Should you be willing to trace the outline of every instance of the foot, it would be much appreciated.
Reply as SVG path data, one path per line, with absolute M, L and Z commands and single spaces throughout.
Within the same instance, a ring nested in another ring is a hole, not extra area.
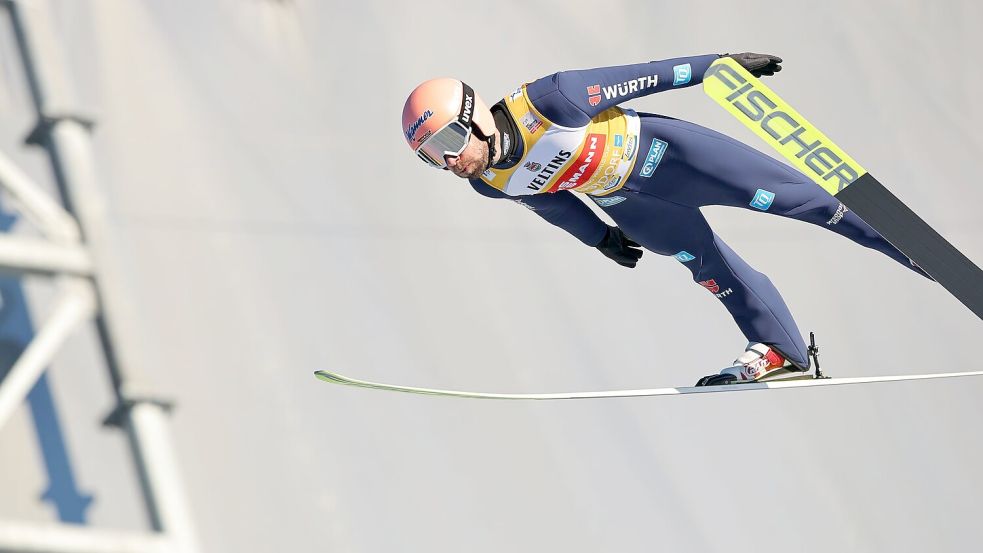
M 735 360 L 733 365 L 722 370 L 719 374 L 711 375 L 701 378 L 695 386 L 706 386 L 755 381 L 768 376 L 776 372 L 790 367 L 783 355 L 773 348 L 761 343 L 750 343 L 744 352 Z

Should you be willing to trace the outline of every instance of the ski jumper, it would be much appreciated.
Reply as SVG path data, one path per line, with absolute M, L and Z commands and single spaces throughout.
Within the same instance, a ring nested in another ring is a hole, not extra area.
M 724 135 L 687 121 L 620 108 L 617 104 L 649 94 L 697 85 L 717 54 L 629 65 L 555 73 L 519 88 L 491 108 L 502 137 L 503 160 L 470 182 L 476 191 L 488 197 L 513 199 L 590 246 L 596 246 L 605 235 L 608 226 L 572 192 L 582 193 L 599 205 L 629 237 L 656 254 L 674 257 L 691 271 L 694 280 L 717 297 L 730 313 L 748 341 L 773 345 L 797 366 L 808 367 L 806 344 L 778 290 L 765 275 L 755 270 L 715 234 L 698 208 L 710 205 L 724 205 L 765 212 L 816 224 L 883 253 L 915 271 L 907 258 L 845 206 L 798 171 Z

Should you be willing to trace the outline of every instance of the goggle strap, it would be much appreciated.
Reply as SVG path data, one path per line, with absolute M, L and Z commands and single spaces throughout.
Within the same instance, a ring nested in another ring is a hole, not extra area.
M 476 101 L 476 96 L 472 88 L 464 82 L 462 82 L 463 91 L 461 104 L 458 116 L 458 121 L 462 123 L 465 127 L 470 129 L 472 125 Z M 470 98 L 470 105 L 468 105 L 468 101 Z

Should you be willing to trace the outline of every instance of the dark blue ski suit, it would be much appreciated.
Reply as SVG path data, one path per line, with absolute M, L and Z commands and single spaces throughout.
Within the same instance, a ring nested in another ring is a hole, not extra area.
M 785 302 L 770 280 L 739 257 L 710 227 L 699 207 L 713 205 L 732 206 L 792 218 L 821 226 L 886 255 L 913 270 L 910 260 L 846 207 L 800 172 L 734 139 L 692 123 L 660 115 L 639 113 L 640 123 L 638 161 L 618 190 L 604 196 L 588 196 L 606 211 L 626 235 L 654 253 L 674 257 L 691 271 L 694 280 L 719 298 L 748 340 L 772 345 L 798 366 L 808 367 L 805 342 Z M 611 106 L 651 93 L 698 84 L 717 54 L 615 67 L 554 73 L 525 86 L 524 94 L 545 119 L 566 127 L 580 127 Z M 547 221 L 570 232 L 588 246 L 597 246 L 607 232 L 607 225 L 568 189 L 513 197 L 478 179 L 470 180 L 475 190 L 485 196 L 518 200 Z M 610 86 L 658 74 L 658 85 L 620 91 Z M 508 157 L 494 168 L 503 168 L 522 160 L 521 136 Z M 503 116 L 500 104 L 495 104 L 496 122 Z M 598 89 L 612 94 L 597 95 Z

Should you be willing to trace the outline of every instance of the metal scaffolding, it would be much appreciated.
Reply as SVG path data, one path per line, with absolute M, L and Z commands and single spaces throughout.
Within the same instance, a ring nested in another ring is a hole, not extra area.
M 91 122 L 74 111 L 65 64 L 52 23 L 49 0 L 0 0 L 7 10 L 38 120 L 26 142 L 46 149 L 65 207 L 48 195 L 4 155 L 0 153 L 0 185 L 18 205 L 20 212 L 38 228 L 43 238 L 0 236 L 0 269 L 20 275 L 39 274 L 55 279 L 60 296 L 52 312 L 0 384 L 0 427 L 22 403 L 71 332 L 91 320 L 95 321 L 118 403 L 106 421 L 124 430 L 133 453 L 152 533 L 112 531 L 62 524 L 34 524 L 0 521 L 0 552 L 99 553 L 145 552 L 196 553 L 199 549 L 168 426 L 168 404 L 153 394 L 129 359 L 127 340 L 121 339 L 118 325 L 120 277 L 108 254 L 115 239 L 107 224 L 104 194 L 94 172 L 90 136 Z

